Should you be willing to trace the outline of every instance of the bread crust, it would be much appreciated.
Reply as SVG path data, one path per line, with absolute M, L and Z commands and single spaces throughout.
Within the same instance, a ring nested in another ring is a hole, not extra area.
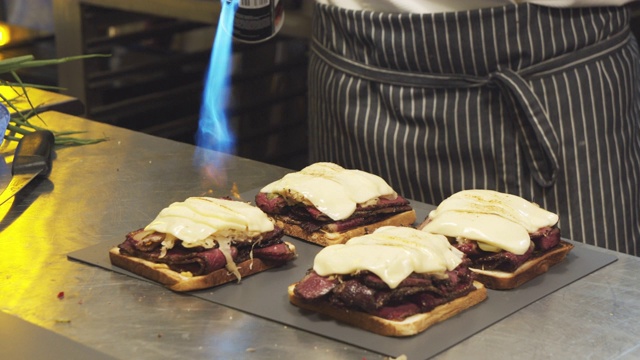
M 513 272 L 508 272 L 492 270 L 486 270 L 469 267 L 476 275 L 476 279 L 484 284 L 488 288 L 496 290 L 504 290 L 513 289 L 518 287 L 536 277 L 548 271 L 550 267 L 564 260 L 569 252 L 573 249 L 574 245 L 565 241 L 561 240 L 559 244 L 554 248 L 542 255 L 529 260 L 524 263 Z
M 295 295 L 294 290 L 296 284 L 292 284 L 288 288 L 289 301 L 295 306 L 329 316 L 337 320 L 351 325 L 383 336 L 404 337 L 415 335 L 438 323 L 450 318 L 475 305 L 483 301 L 487 298 L 487 292 L 485 287 L 482 283 L 474 281 L 475 290 L 464 296 L 455 299 L 445 304 L 439 305 L 427 313 L 415 314 L 401 321 L 395 321 L 386 319 L 358 311 L 341 308 L 333 306 L 327 303 L 319 302 L 308 302 L 301 299 Z
M 181 292 L 210 288 L 234 281 L 238 281 L 235 275 L 224 268 L 214 271 L 210 274 L 197 276 L 191 276 L 173 271 L 165 264 L 156 263 L 139 258 L 120 254 L 119 247 L 113 247 L 109 252 L 110 261 L 114 265 L 151 280 L 157 282 L 174 291 Z M 242 278 L 278 266 L 280 266 L 265 262 L 258 258 L 254 258 L 236 264 L 239 272 Z M 295 246 L 288 242 L 284 243 L 295 253 Z
M 416 220 L 416 213 L 413 209 L 392 216 L 388 218 L 378 222 L 366 225 L 341 232 L 328 232 L 321 230 L 315 231 L 310 233 L 306 231 L 298 225 L 287 221 L 287 217 L 278 215 L 269 215 L 276 221 L 276 225 L 284 229 L 285 234 L 325 247 L 331 245 L 344 243 L 348 240 L 353 237 L 364 235 L 372 232 L 376 229 L 385 226 L 412 226 Z

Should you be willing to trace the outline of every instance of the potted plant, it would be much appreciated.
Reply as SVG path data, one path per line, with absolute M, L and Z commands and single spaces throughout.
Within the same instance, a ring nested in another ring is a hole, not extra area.
M 56 145 L 81 145 L 97 143 L 106 140 L 105 138 L 83 139 L 72 136 L 82 132 L 70 131 L 62 132 L 47 128 L 43 121 L 38 126 L 33 119 L 38 119 L 38 109 L 29 101 L 27 88 L 38 88 L 46 90 L 60 90 L 55 87 L 23 83 L 17 73 L 18 70 L 31 67 L 52 66 L 63 63 L 97 57 L 104 57 L 109 55 L 96 55 L 85 55 L 55 59 L 37 60 L 31 55 L 26 55 L 0 60 L 0 73 L 4 78 L 11 77 L 14 81 L 0 80 L 0 85 L 13 87 L 16 97 L 10 97 L 0 94 L 0 130 L 4 136 L 1 140 L 16 141 L 28 132 L 45 129 L 54 133 Z M 30 104 L 26 111 L 16 106 L 17 98 Z

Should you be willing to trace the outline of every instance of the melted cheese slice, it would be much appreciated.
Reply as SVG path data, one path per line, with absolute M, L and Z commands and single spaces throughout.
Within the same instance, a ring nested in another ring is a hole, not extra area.
M 278 194 L 288 199 L 314 206 L 335 221 L 345 219 L 352 215 L 356 208 L 357 204 L 365 205 L 370 202 L 375 202 L 379 197 L 395 198 L 397 194 L 383 179 L 378 176 L 358 170 L 345 169 L 336 164 L 323 162 L 310 165 L 298 172 L 287 174 L 283 178 L 265 186 L 260 192 Z
M 158 215 L 145 229 L 173 235 L 176 238 L 182 240 L 182 245 L 186 247 L 202 246 L 206 248 L 213 248 L 215 245 L 214 241 L 225 241 L 231 237 L 235 241 L 245 241 L 262 233 L 271 231 L 275 228 L 268 216 L 258 208 L 243 202 L 204 197 L 191 197 L 182 202 L 177 202 L 162 210 Z M 169 248 L 173 248 L 173 242 L 170 238 L 167 244 L 162 244 Z
M 265 232 L 274 231 L 274 226 L 268 216 L 258 208 L 243 202 L 205 197 L 191 197 L 182 202 L 177 202 L 162 210 L 154 220 L 145 228 L 145 232 L 155 231 L 167 234 L 162 242 L 162 256 L 175 245 L 176 240 L 181 240 L 184 247 L 189 248 L 200 246 L 208 249 L 213 248 L 216 244 L 225 257 L 227 270 L 235 275 L 240 282 L 241 276 L 231 254 L 231 241 L 246 241 Z
M 541 208 L 539 206 L 520 197 L 513 195 L 490 190 L 464 190 L 454 194 L 440 203 L 437 209 L 429 213 L 431 218 L 436 217 L 440 214 L 451 210 L 475 213 L 492 214 L 500 216 L 516 223 L 524 227 L 530 234 L 544 227 L 555 225 L 558 221 L 558 215 Z
M 447 211 L 432 219 L 423 229 L 424 231 L 456 238 L 460 238 L 478 241 L 479 245 L 483 250 L 498 252 L 503 249 L 518 255 L 524 254 L 529 249 L 531 241 L 530 236 L 526 229 L 518 224 L 497 215 L 454 211 Z M 490 246 L 482 246 L 486 244 Z
M 448 270 L 452 270 L 460 264 L 463 254 L 451 246 L 445 236 L 430 234 L 426 232 L 407 227 L 393 227 L 389 226 L 380 228 L 373 233 L 353 238 L 344 244 L 331 245 L 322 249 L 315 257 L 313 268 L 319 275 L 324 276 L 336 274 L 352 274 L 366 270 L 378 275 L 391 289 L 395 288 L 407 277 L 413 272 L 422 273 L 443 274 Z
M 481 249 L 488 251 L 498 252 L 504 249 L 518 255 L 524 254 L 530 247 L 530 234 L 543 227 L 556 225 L 558 216 L 520 197 L 512 195 L 489 190 L 466 190 L 454 194 L 445 200 L 434 210 L 429 215 L 430 221 L 422 230 L 457 238 L 477 241 Z

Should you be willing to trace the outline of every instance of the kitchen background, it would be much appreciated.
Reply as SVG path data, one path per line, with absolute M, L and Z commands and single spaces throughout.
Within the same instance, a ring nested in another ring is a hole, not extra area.
M 217 0 L 152 0 L 138 1 L 108 0 L 54 0 L 52 9 L 40 9 L 52 18 L 32 24 L 12 22 L 8 6 L 0 0 L 0 59 L 30 54 L 40 59 L 92 53 L 113 54 L 108 58 L 71 63 L 62 66 L 28 69 L 19 72 L 23 82 L 64 87 L 64 92 L 80 99 L 85 105 L 87 118 L 183 142 L 193 143 L 198 121 L 201 96 L 220 6 Z M 232 130 L 237 136 L 236 155 L 298 170 L 307 163 L 307 91 L 306 72 L 312 1 L 286 0 L 284 28 L 272 40 L 257 44 L 236 44 L 233 56 L 234 68 L 230 85 L 231 99 L 228 110 Z M 632 29 L 640 35 L 640 6 L 633 5 Z

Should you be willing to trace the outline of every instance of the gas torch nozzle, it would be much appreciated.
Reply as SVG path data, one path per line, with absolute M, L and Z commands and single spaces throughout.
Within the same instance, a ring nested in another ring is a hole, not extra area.
M 234 17 L 232 34 L 233 38 L 239 41 L 247 43 L 256 43 L 263 42 L 270 39 L 276 35 L 281 28 L 284 21 L 284 7 L 283 0 L 220 0 L 232 5 L 237 6 Z

